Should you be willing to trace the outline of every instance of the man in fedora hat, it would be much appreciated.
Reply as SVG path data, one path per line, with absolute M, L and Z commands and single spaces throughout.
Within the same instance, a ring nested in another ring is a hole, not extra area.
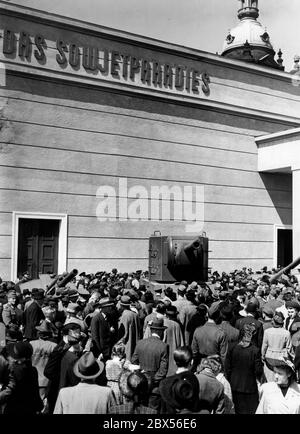
M 110 309 L 114 304 L 112 300 L 107 297 L 104 297 L 96 302 L 94 306 L 98 308 L 98 313 L 92 317 L 90 325 L 91 333 L 92 347 L 92 351 L 95 357 L 98 357 L 101 353 L 104 362 L 110 359 L 111 353 L 112 348 L 115 342 L 115 330 L 111 324 L 110 324 L 108 316 Z
M 54 410 L 54 414 L 107 414 L 110 408 L 115 404 L 115 400 L 113 392 L 109 387 L 100 386 L 95 383 L 96 380 L 104 370 L 104 363 L 95 359 L 94 355 L 90 352 L 85 352 L 74 365 L 73 370 L 74 374 L 80 381 L 76 386 L 63 388 L 60 390 Z
M 44 293 L 43 289 L 39 289 L 35 292 L 32 291 L 33 295 L 33 301 L 27 308 L 24 313 L 25 326 L 24 335 L 27 340 L 31 341 L 37 338 L 37 332 L 36 328 L 44 318 L 43 312 L 41 308 L 44 300 Z
M 67 317 L 64 323 L 66 325 L 69 323 L 77 323 L 80 327 L 82 332 L 86 333 L 87 332 L 86 325 L 83 320 L 78 317 L 78 314 L 80 310 L 80 305 L 77 303 L 70 302 L 66 310 Z
M 185 303 L 180 305 L 178 309 L 178 317 L 183 327 L 185 344 L 188 345 L 189 343 L 190 338 L 190 334 L 187 328 L 187 326 L 191 318 L 197 313 L 196 296 L 195 291 L 191 289 L 187 291 L 185 295 L 186 301 Z
M 140 332 L 139 328 L 140 326 L 139 321 L 138 314 L 130 309 L 131 303 L 131 298 L 127 295 L 123 295 L 120 300 L 121 315 L 119 319 L 118 328 L 118 339 L 125 344 L 125 350 L 127 359 L 130 360 L 132 356 L 137 343 L 140 338 Z
M 164 318 L 164 324 L 167 328 L 165 332 L 164 338 L 164 342 L 169 345 L 169 354 L 168 371 L 167 376 L 173 375 L 176 371 L 177 368 L 174 359 L 173 354 L 176 349 L 184 345 L 184 339 L 181 326 L 176 320 L 178 313 L 177 308 L 173 305 L 166 307 L 166 318 Z
M 73 386 L 78 383 L 78 378 L 74 374 L 73 369 L 74 363 L 78 360 L 82 353 L 81 340 L 82 342 L 82 332 L 80 326 L 76 323 L 69 323 L 62 328 L 63 336 L 63 340 L 69 345 L 68 349 L 61 359 L 60 372 L 59 389 L 66 387 Z
M 62 328 L 63 339 L 54 348 L 50 355 L 44 370 L 44 374 L 47 379 L 49 379 L 49 383 L 47 389 L 47 413 L 53 413 L 54 408 L 60 387 L 72 386 L 78 384 L 78 379 L 73 373 L 72 369 L 74 364 L 78 359 L 79 355 L 79 344 L 81 340 L 81 327 L 76 323 L 69 323 Z
M 145 339 L 140 340 L 137 344 L 133 355 L 131 359 L 132 364 L 136 365 L 140 365 L 141 370 L 143 371 L 148 379 L 150 390 L 155 395 L 154 389 L 158 387 L 161 380 L 166 377 L 168 369 L 169 347 L 166 343 L 162 342 L 166 328 L 163 318 L 154 318 L 151 324 L 150 323 L 151 336 Z M 150 396 L 149 402 L 149 406 L 156 409 L 156 396 Z

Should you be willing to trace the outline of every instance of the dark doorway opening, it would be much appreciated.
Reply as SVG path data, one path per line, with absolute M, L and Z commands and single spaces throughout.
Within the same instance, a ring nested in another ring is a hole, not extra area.
M 277 236 L 277 267 L 284 267 L 290 264 L 293 260 L 292 236 L 292 230 L 290 229 L 278 229 Z
M 19 221 L 18 248 L 18 264 L 17 271 L 18 275 L 28 270 L 32 279 L 39 278 L 39 274 L 53 273 L 57 274 L 58 264 L 58 241 L 60 220 L 32 219 L 21 218 Z

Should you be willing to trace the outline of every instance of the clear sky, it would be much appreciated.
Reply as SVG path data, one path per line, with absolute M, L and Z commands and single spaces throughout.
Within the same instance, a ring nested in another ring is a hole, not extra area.
M 15 0 L 8 2 L 43 10 L 130 32 L 214 53 L 222 51 L 223 42 L 229 29 L 233 27 L 238 21 L 237 16 L 238 0 Z M 300 0 L 259 0 L 260 15 L 259 20 L 266 28 L 271 37 L 271 41 L 276 52 L 281 48 L 283 52 L 284 65 L 288 71 L 292 68 L 294 55 L 300 53 Z

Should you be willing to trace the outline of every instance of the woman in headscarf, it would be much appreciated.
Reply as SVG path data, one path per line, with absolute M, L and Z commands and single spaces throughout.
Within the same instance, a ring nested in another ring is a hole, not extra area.
M 263 372 L 263 366 L 260 351 L 252 342 L 252 337 L 256 330 L 255 325 L 250 323 L 244 325 L 240 332 L 240 341 L 232 347 L 228 353 L 226 360 L 226 364 L 225 368 L 226 374 L 231 386 L 234 406 L 236 414 L 254 414 L 258 405 L 259 401 L 258 384 L 261 380 Z
M 271 359 L 279 359 L 283 357 L 287 357 L 289 352 L 292 350 L 292 344 L 291 339 L 290 332 L 283 327 L 284 323 L 284 315 L 280 312 L 276 312 L 272 320 L 272 327 L 265 330 L 263 339 L 262 350 L 262 360 L 265 362 L 266 358 Z M 274 381 L 274 372 L 268 368 L 267 362 L 265 363 L 264 370 L 264 372 L 267 382 Z
M 280 359 L 266 359 L 266 362 L 271 370 L 274 372 L 274 381 L 272 382 L 266 383 L 261 386 L 260 395 L 260 402 L 255 414 L 300 414 L 300 387 L 296 380 L 296 371 L 293 362 L 287 357 L 283 357 Z

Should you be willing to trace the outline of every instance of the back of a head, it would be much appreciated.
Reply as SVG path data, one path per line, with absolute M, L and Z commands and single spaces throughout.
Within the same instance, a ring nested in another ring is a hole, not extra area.
M 119 380 L 119 384 L 121 392 L 128 400 L 136 402 L 140 402 L 147 399 L 148 395 L 148 381 L 146 376 L 142 372 L 138 371 L 132 372 L 125 370 L 121 375 Z
M 193 357 L 191 348 L 187 346 L 181 346 L 183 347 L 179 347 L 175 350 L 173 355 L 175 363 L 176 363 L 177 367 L 182 367 L 187 368 L 190 364 L 192 360 Z
M 112 356 L 116 356 L 122 359 L 126 357 L 126 354 L 125 349 L 126 351 L 125 344 L 121 342 L 116 344 L 115 344 L 112 349 Z
M 166 310 L 166 306 L 163 302 L 159 302 L 156 306 L 156 312 L 161 314 L 165 314 Z
M 185 296 L 188 301 L 195 302 L 196 297 L 195 292 L 194 290 L 188 290 L 185 295 Z
M 232 306 L 228 305 L 224 306 L 223 306 L 220 311 L 220 315 L 223 320 L 226 321 L 230 322 L 233 317 L 233 310 Z

